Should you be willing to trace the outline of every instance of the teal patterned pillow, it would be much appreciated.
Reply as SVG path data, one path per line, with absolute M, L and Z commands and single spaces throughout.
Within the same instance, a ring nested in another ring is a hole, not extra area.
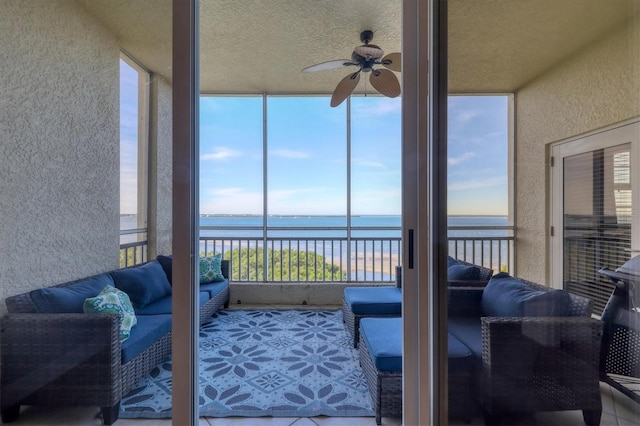
M 96 297 L 88 298 L 84 301 L 83 308 L 84 313 L 114 313 L 119 315 L 121 319 L 120 328 L 120 341 L 123 342 L 130 336 L 130 331 L 133 326 L 137 324 L 137 319 L 129 297 L 126 293 L 112 286 L 106 286 Z
M 203 284 L 213 282 L 224 281 L 225 279 L 222 273 L 221 268 L 222 254 L 216 254 L 216 255 L 204 257 L 201 257 L 199 261 L 199 268 L 200 284 Z

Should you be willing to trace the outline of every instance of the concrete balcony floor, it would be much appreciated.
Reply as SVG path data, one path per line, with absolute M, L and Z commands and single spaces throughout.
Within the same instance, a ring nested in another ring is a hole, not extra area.
M 34 406 L 32 407 L 23 407 L 19 419 L 13 424 L 21 426 L 101 426 L 102 422 L 97 407 L 56 407 Z M 198 426 L 372 426 L 376 425 L 374 417 L 324 417 L 302 418 L 280 418 L 262 417 L 258 418 L 230 417 L 228 418 L 200 418 Z M 603 410 L 601 426 L 640 426 L 640 405 L 608 385 L 601 382 Z M 581 411 L 542 412 L 531 416 L 504 419 L 502 424 L 506 426 L 579 426 L 584 425 Z M 171 419 L 120 419 L 114 424 L 118 426 L 172 426 Z M 235 309 L 270 308 L 278 309 L 303 308 L 301 305 L 252 305 L 244 304 L 230 306 Z M 382 424 L 386 426 L 398 426 L 402 424 L 401 419 L 395 418 L 382 418 Z M 338 305 L 311 305 L 304 308 L 320 308 L 337 309 Z M 470 424 L 471 426 L 484 425 L 482 417 L 476 417 Z M 450 422 L 451 426 L 465 426 L 463 422 Z

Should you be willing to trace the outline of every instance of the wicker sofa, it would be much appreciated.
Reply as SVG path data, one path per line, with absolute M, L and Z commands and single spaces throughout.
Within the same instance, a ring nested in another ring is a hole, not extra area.
M 17 419 L 22 405 L 100 406 L 104 424 L 110 425 L 118 419 L 120 401 L 138 381 L 171 355 L 171 295 L 164 296 L 143 307 L 136 308 L 137 325 L 132 328 L 130 337 L 122 343 L 120 337 L 120 316 L 112 314 L 90 314 L 78 312 L 77 303 L 89 286 L 114 280 L 118 273 L 146 274 L 152 269 L 156 275 L 160 269 L 166 280 L 171 280 L 171 257 L 160 256 L 155 260 L 142 265 L 110 272 L 6 298 L 9 314 L 0 320 L 1 367 L 0 374 L 0 397 L 2 421 L 6 423 Z M 229 304 L 229 262 L 222 260 L 222 273 L 226 280 L 200 285 L 200 315 L 201 323 L 209 320 L 216 311 Z M 73 306 L 56 305 L 43 311 L 43 296 L 57 295 L 62 293 L 76 298 Z
M 448 320 L 449 344 L 449 412 L 452 417 L 462 417 L 467 420 L 481 409 L 487 424 L 497 424 L 502 416 L 507 413 L 572 410 L 582 410 L 585 424 L 599 425 L 602 409 L 599 382 L 599 353 L 602 335 L 602 323 L 590 317 L 594 302 L 586 298 L 563 291 L 556 291 L 529 281 L 516 279 L 505 274 L 496 274 L 486 287 L 449 287 Z M 374 405 L 378 425 L 382 416 L 398 417 L 402 415 L 401 324 L 397 318 L 373 318 L 360 321 L 360 357 Z M 388 362 L 392 357 L 396 364 Z

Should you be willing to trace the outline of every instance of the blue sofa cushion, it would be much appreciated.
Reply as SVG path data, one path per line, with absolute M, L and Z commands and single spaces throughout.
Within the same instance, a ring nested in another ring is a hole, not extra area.
M 171 331 L 171 314 L 164 314 L 162 315 L 141 315 L 137 316 L 137 325 L 131 331 L 129 338 L 121 344 L 121 357 L 122 365 L 130 361 L 166 334 Z
M 170 314 L 172 313 L 172 297 L 173 296 L 169 295 L 162 298 L 144 306 L 136 309 L 135 310 L 136 315 L 147 315 Z M 210 296 L 208 292 L 200 291 L 199 296 L 199 306 L 202 306 L 210 300 Z
M 448 267 L 459 264 L 458 260 L 450 256 L 448 256 L 447 259 L 447 265 Z
M 200 292 L 207 292 L 211 298 L 213 298 L 223 291 L 223 290 L 229 286 L 228 280 L 226 279 L 220 282 L 215 282 L 203 284 L 200 285 Z
M 401 315 L 401 308 L 402 296 L 401 289 L 394 287 L 348 287 L 344 289 L 344 299 L 351 312 L 358 315 Z
M 164 271 L 158 261 L 155 260 L 140 266 L 113 271 L 111 273 L 116 287 L 120 289 L 128 294 L 135 309 L 142 307 L 167 295 L 171 294 L 171 286 Z
M 172 256 L 158 255 L 156 259 L 159 262 L 163 269 L 165 273 L 170 284 L 171 286 L 172 284 Z
M 362 318 L 360 322 L 360 332 L 365 342 L 372 361 L 378 370 L 382 371 L 397 372 L 402 372 L 402 320 L 399 316 L 398 318 Z
M 502 317 L 524 317 L 553 316 L 566 316 L 569 311 L 571 300 L 567 291 L 554 289 L 547 291 L 535 290 L 518 279 L 510 276 L 505 273 L 500 273 L 492 277 L 483 292 L 481 304 L 485 316 Z
M 109 274 L 105 273 L 78 282 L 64 287 L 53 287 L 34 290 L 30 292 L 30 296 L 36 308 L 37 312 L 44 313 L 83 313 L 83 306 L 85 299 L 97 296 L 106 286 L 113 286 L 114 282 L 112 278 Z
M 452 265 L 448 267 L 448 280 L 479 280 L 480 276 L 480 268 L 474 265 L 467 265 L 457 263 L 459 264 Z

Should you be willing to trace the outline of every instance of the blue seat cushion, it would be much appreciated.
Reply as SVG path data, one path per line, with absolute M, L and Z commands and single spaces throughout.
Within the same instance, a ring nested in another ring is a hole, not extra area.
M 169 295 L 149 304 L 139 308 L 136 308 L 135 311 L 136 315 L 147 315 L 172 314 L 172 297 L 173 296 Z M 208 292 L 200 291 L 199 296 L 199 306 L 202 306 L 210 300 L 210 296 Z
M 205 284 L 200 284 L 200 291 L 209 293 L 210 298 L 214 298 L 216 296 L 229 286 L 228 280 L 226 278 L 224 281 L 207 283 Z
M 483 292 L 481 304 L 485 316 L 502 317 L 528 317 L 551 316 L 564 316 L 568 315 L 571 301 L 568 293 L 563 290 L 553 289 L 546 291 L 535 290 L 520 280 L 505 273 L 499 273 L 491 278 Z
M 79 281 L 69 286 L 44 288 L 31 291 L 30 296 L 36 308 L 37 312 L 44 313 L 83 313 L 83 305 L 85 300 L 96 296 L 107 286 L 114 286 L 114 282 L 112 278 L 109 274 L 105 273 Z
M 402 372 L 402 320 L 399 316 L 398 318 L 363 318 L 360 322 L 360 333 L 365 342 L 373 363 L 379 371 Z
M 162 267 L 158 261 L 154 260 L 144 265 L 112 271 L 111 275 L 117 288 L 127 293 L 135 309 L 142 307 L 163 297 L 171 294 L 171 286 Z
M 469 348 L 453 335 L 448 332 L 448 366 L 450 373 L 459 373 L 465 371 L 469 371 L 473 368 L 475 361 Z
M 401 289 L 394 287 L 348 287 L 344 289 L 344 296 L 345 302 L 349 308 L 354 314 L 361 315 L 401 315 L 401 308 L 402 296 Z
M 130 361 L 166 334 L 171 331 L 171 314 L 164 314 L 162 315 L 137 315 L 137 324 L 131 330 L 130 337 L 121 344 L 121 355 L 122 365 Z
M 475 359 L 475 362 L 480 362 L 482 358 L 482 338 L 481 321 L 479 317 L 450 317 L 448 320 L 448 333 L 453 336 L 470 351 Z

